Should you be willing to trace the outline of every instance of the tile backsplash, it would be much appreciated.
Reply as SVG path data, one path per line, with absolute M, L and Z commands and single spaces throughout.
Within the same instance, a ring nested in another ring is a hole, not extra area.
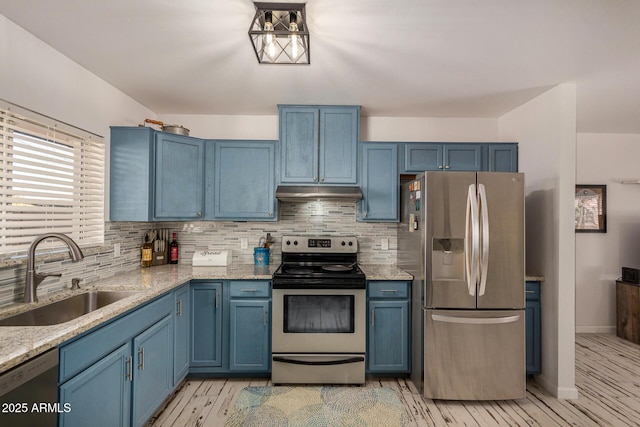
M 140 248 L 146 231 L 155 228 L 167 228 L 176 233 L 179 244 L 179 263 L 190 264 L 194 251 L 204 249 L 223 249 L 232 250 L 232 263 L 253 264 L 253 248 L 257 246 L 260 238 L 269 233 L 276 239 L 271 251 L 271 265 L 281 262 L 281 236 L 286 234 L 355 235 L 359 243 L 358 259 L 360 263 L 373 264 L 395 264 L 397 253 L 397 223 L 365 223 L 356 221 L 357 207 L 355 203 L 316 201 L 312 202 L 280 202 L 279 222 L 245 222 L 213 221 L 150 223 L 128 222 L 106 222 L 105 227 L 105 242 L 103 246 L 85 250 L 85 258 L 77 263 L 72 263 L 67 256 L 39 256 L 36 261 L 37 271 L 41 273 L 63 273 L 61 278 L 52 277 L 45 279 L 38 288 L 38 295 L 42 296 L 69 287 L 72 278 L 81 278 L 81 284 L 93 282 L 118 273 L 140 268 Z M 0 267 L 0 306 L 21 301 L 26 272 L 26 262 Z M 117 257 L 112 256 L 114 243 L 119 243 L 121 255 Z M 382 239 L 388 239 L 389 250 L 382 250 Z M 241 249 L 241 238 L 246 238 L 248 242 L 247 249 Z

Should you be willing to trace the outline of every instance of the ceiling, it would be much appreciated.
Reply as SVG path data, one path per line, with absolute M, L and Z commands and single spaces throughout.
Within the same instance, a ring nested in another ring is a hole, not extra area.
M 158 114 L 276 115 L 278 103 L 362 105 L 364 116 L 449 117 L 498 117 L 559 83 L 575 82 L 577 86 L 577 132 L 620 133 L 640 133 L 640 1 L 630 0 L 307 0 L 307 21 L 311 37 L 311 65 L 303 66 L 258 64 L 247 33 L 255 10 L 251 0 L 0 0 L 0 13 Z

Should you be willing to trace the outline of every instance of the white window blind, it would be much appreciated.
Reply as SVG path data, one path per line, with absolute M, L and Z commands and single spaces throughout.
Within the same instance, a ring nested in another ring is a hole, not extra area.
M 82 246 L 102 244 L 104 240 L 104 162 L 105 150 L 102 138 L 33 112 L 0 101 L 0 254 L 10 254 L 27 250 L 34 237 L 44 233 L 56 232 L 66 234 Z M 57 239 L 42 245 L 51 248 L 62 247 Z

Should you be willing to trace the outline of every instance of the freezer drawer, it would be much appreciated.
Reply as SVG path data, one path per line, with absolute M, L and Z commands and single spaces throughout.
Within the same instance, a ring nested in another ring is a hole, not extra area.
M 451 310 L 426 310 L 425 317 L 424 362 L 424 396 L 433 399 L 464 400 L 496 400 L 525 398 L 526 390 L 525 355 L 525 333 L 524 310 L 477 311 Z

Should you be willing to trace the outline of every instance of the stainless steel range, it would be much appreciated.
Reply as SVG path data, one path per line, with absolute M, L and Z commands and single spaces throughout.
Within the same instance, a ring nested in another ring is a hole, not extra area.
M 365 380 L 366 312 L 366 282 L 364 274 L 357 265 L 357 240 L 354 236 L 342 237 L 310 236 L 282 236 L 282 263 L 273 276 L 272 361 L 272 383 L 339 384 L 363 384 Z

